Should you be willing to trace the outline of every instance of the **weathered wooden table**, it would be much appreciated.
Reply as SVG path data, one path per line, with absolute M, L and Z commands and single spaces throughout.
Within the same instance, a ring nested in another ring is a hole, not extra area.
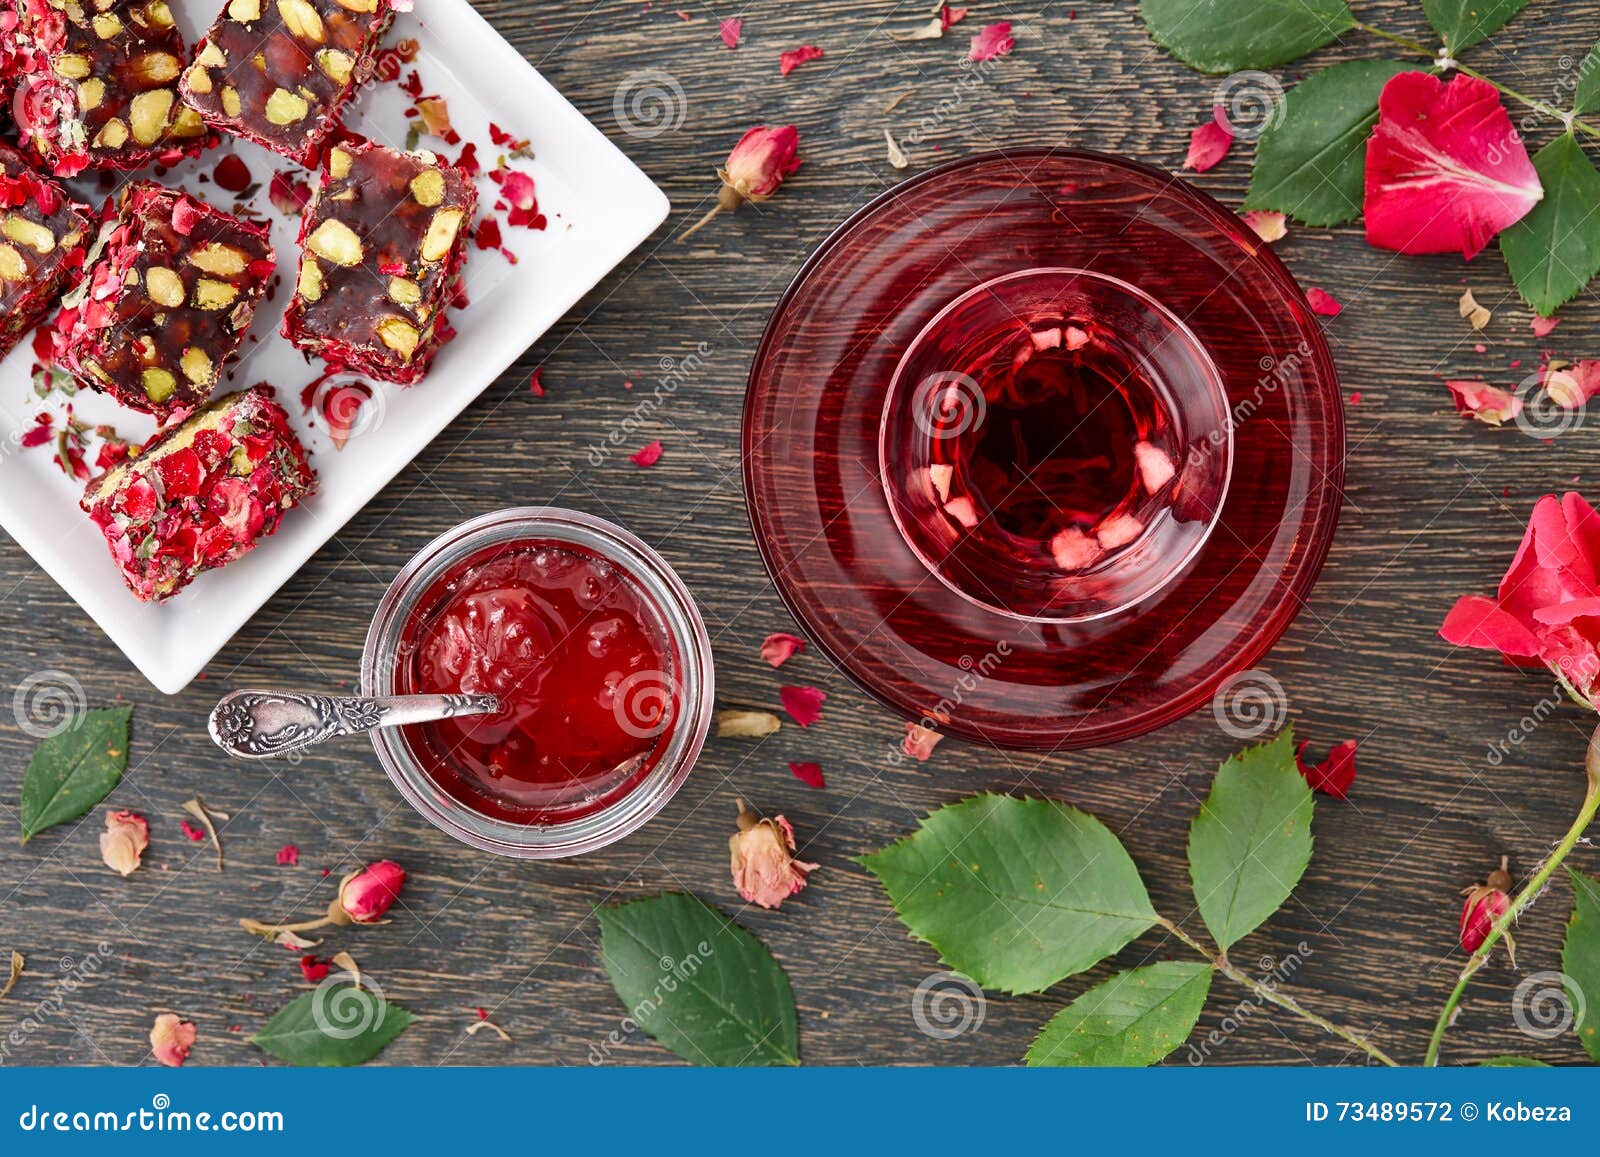
M 371 609 L 411 553 L 448 525 L 503 505 L 559 502 L 615 519 L 655 544 L 696 592 L 713 636 L 722 703 L 775 708 L 778 677 L 756 657 L 762 636 L 792 627 L 764 573 L 743 511 L 738 424 L 746 372 L 769 309 L 809 250 L 843 217 L 902 176 L 887 164 L 883 127 L 915 137 L 909 171 L 999 145 L 1064 143 L 1112 151 L 1175 169 L 1216 88 L 1154 47 L 1129 2 L 980 7 L 944 41 L 900 43 L 889 36 L 924 19 L 923 5 L 857 0 L 747 7 L 741 48 L 722 47 L 715 10 L 618 0 L 558 6 L 484 0 L 483 13 L 672 196 L 671 221 L 522 359 L 275 597 L 194 686 L 172 700 L 155 693 L 13 543 L 0 552 L 0 688 L 47 667 L 75 672 L 95 703 L 136 703 L 131 769 L 112 799 L 152 818 L 145 870 L 121 880 L 99 863 L 100 813 L 0 853 L 0 950 L 23 950 L 30 970 L 0 1009 L 7 1063 L 149 1064 L 146 1035 L 155 1012 L 176 1009 L 200 1028 L 191 1064 L 252 1064 L 264 1058 L 243 1039 L 303 986 L 293 954 L 243 935 L 236 919 L 320 910 L 342 871 L 385 856 L 413 873 L 393 924 L 337 937 L 395 1000 L 423 1016 L 381 1059 L 408 1064 L 585 1064 L 623 1015 L 599 963 L 593 906 L 675 888 L 696 892 L 760 934 L 794 978 L 805 1060 L 819 1064 L 1012 1064 L 1043 1021 L 1112 964 L 1036 997 L 988 999 L 981 1025 L 948 1042 L 917 1031 L 910 1000 L 937 957 L 905 934 L 876 882 L 850 859 L 907 833 L 927 810 L 981 788 L 1053 795 L 1102 816 L 1131 847 L 1161 909 L 1188 913 L 1185 830 L 1216 764 L 1237 746 L 1206 712 L 1116 749 L 1039 757 L 946 741 L 929 763 L 887 767 L 881 756 L 901 724 L 811 652 L 782 673 L 830 692 L 824 723 L 762 741 L 713 741 L 687 786 L 651 825 L 616 847 L 568 863 L 520 864 L 477 854 L 433 830 L 399 799 L 363 743 L 325 747 L 298 765 L 225 763 L 204 734 L 203 717 L 217 695 L 239 684 L 350 686 Z M 1326 326 L 1350 394 L 1348 491 L 1341 529 L 1320 585 L 1265 667 L 1289 689 L 1297 731 L 1320 747 L 1358 737 L 1361 774 L 1349 803 L 1320 800 L 1308 879 L 1286 909 L 1234 951 L 1245 965 L 1310 948 L 1287 984 L 1309 1004 L 1414 1063 L 1457 968 L 1457 893 L 1507 853 L 1526 871 L 1565 827 L 1578 804 L 1587 721 L 1575 706 L 1539 707 L 1550 681 L 1444 645 L 1434 631 L 1457 594 L 1493 589 L 1538 494 L 1587 483 L 1594 435 L 1585 430 L 1547 442 L 1458 420 L 1440 377 L 1480 377 L 1515 385 L 1549 344 L 1570 357 L 1597 355 L 1600 309 L 1591 293 L 1566 308 L 1555 335 L 1536 343 L 1494 248 L 1472 263 L 1376 252 L 1356 228 L 1296 230 L 1276 248 L 1303 283 L 1328 286 L 1347 308 Z M 780 913 L 742 907 L 726 867 L 736 794 L 790 816 L 821 870 Z M 1580 56 L 1600 33 L 1600 5 L 1582 0 L 1535 5 L 1473 61 L 1524 92 L 1548 93 L 1561 55 Z M 805 164 L 774 201 L 719 219 L 686 244 L 675 237 L 710 204 L 716 165 L 750 124 L 798 124 Z M 1357 1063 L 1361 1054 L 1280 1012 L 1233 1005 L 1246 994 L 1219 980 L 1200 1032 L 1239 1021 L 1208 1062 Z M 1450 1062 L 1518 1051 L 1561 1062 L 1583 1057 L 1572 1037 L 1530 1042 L 1513 1024 L 1511 997 L 1520 975 L 1498 957 L 1474 987 L 1446 1047 Z M 636 391 L 699 350 L 699 369 L 628 441 L 663 440 L 666 456 L 647 472 L 616 455 L 596 468 L 586 451 L 634 413 Z M 619 129 L 612 100 L 625 75 L 662 69 L 682 88 L 682 127 L 649 139 Z M 1560 880 L 1524 919 L 1517 939 L 1524 972 L 1556 967 L 1569 886 Z M 230 815 L 226 871 L 179 833 L 180 803 L 197 793 Z M 976 84 L 956 67 L 972 31 L 997 18 L 1014 22 L 1017 50 Z M 31 741 L 0 711 L 0 823 L 10 826 Z M 1248 151 L 1195 181 L 1230 205 L 1244 194 Z M 1480 355 L 1455 306 L 1464 285 L 1496 313 Z M 1421 36 L 1418 4 L 1359 2 L 1364 17 Z M 676 1063 L 642 1033 L 609 1052 L 614 1063 Z M 57 978 L 104 945 L 109 958 L 54 1008 Z M 1117 957 L 1119 967 L 1168 956 L 1176 946 L 1150 933 Z M 828 55 L 780 80 L 777 53 L 808 42 Z M 803 758 L 827 769 L 827 792 L 802 787 L 785 766 Z M 1379 56 L 1381 47 L 1352 36 L 1317 60 Z M 463 1033 L 482 1005 L 514 1040 Z M 283 843 L 302 849 L 298 869 L 274 864 Z M 533 367 L 544 366 L 545 398 L 526 389 Z M 1536 712 L 1525 741 L 1507 741 Z M 1572 862 L 1600 870 L 1590 849 Z

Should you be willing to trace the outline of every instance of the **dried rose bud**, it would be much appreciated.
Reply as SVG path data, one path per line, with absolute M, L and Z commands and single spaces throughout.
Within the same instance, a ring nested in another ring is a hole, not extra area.
M 1484 884 L 1470 886 L 1462 891 L 1465 898 L 1460 916 L 1459 937 L 1462 950 L 1473 954 L 1481 948 L 1494 923 L 1506 912 L 1510 904 L 1508 892 L 1512 882 L 1508 869 L 1508 857 L 1502 856 L 1500 866 L 1489 874 Z M 1514 944 L 1508 931 L 1504 936 L 1508 950 L 1514 958 Z
M 749 129 L 731 151 L 725 165 L 717 172 L 722 184 L 716 205 L 679 239 L 686 238 L 696 232 L 720 212 L 736 210 L 744 203 L 764 201 L 777 192 L 784 179 L 799 167 L 798 148 L 798 130 L 791 124 L 774 129 L 763 125 Z
M 148 822 L 142 815 L 126 810 L 108 811 L 106 818 L 106 831 L 100 835 L 100 851 L 106 865 L 123 876 L 131 875 L 141 864 L 142 855 L 148 846 Z
M 338 897 L 330 911 L 331 917 L 336 910 L 349 921 L 361 924 L 373 923 L 380 920 L 397 898 L 406 880 L 406 873 L 396 862 L 384 860 L 371 864 L 361 871 L 345 877 L 341 884 Z M 343 922 L 335 916 L 335 923 Z
M 817 869 L 818 865 L 793 859 L 796 844 L 792 827 L 782 814 L 772 818 L 760 818 L 739 798 L 738 832 L 729 839 L 732 876 L 738 892 L 747 901 L 772 910 L 779 907 L 782 901 L 807 886 L 807 872 Z
M 395 862 L 386 860 L 372 863 L 359 871 L 348 874 L 340 882 L 338 893 L 321 918 L 291 923 L 270 923 L 247 918 L 239 921 L 244 930 L 269 939 L 279 939 L 283 934 L 307 931 L 332 925 L 371 924 L 379 921 L 396 900 L 406 880 L 406 871 Z
M 161 1064 L 171 1067 L 181 1066 L 187 1058 L 196 1038 L 196 1027 L 191 1023 L 183 1020 L 175 1014 L 165 1013 L 157 1017 L 149 1035 L 150 1044 L 153 1055 Z

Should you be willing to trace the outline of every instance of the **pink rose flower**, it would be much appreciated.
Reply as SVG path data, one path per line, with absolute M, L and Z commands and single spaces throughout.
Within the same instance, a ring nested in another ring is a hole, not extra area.
M 1513 666 L 1546 666 L 1580 702 L 1594 710 L 1600 672 L 1600 515 L 1578 494 L 1570 491 L 1559 499 L 1549 494 L 1537 502 L 1520 546 L 1494 597 L 1466 596 L 1457 601 L 1439 630 L 1441 637 L 1454 644 L 1498 651 Z
M 738 833 L 729 839 L 733 880 L 741 897 L 764 908 L 775 909 L 786 899 L 806 886 L 808 873 L 820 865 L 793 859 L 796 844 L 792 827 L 782 814 L 772 818 L 760 818 L 739 799 Z

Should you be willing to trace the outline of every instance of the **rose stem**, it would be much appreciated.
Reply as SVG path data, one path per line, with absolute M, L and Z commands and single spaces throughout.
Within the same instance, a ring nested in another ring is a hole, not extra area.
M 1486 962 L 1492 948 L 1506 933 L 1521 911 L 1531 904 L 1544 888 L 1555 870 L 1573 849 L 1600 807 L 1600 726 L 1590 738 L 1586 753 L 1587 785 L 1582 808 L 1568 831 L 1511 902 L 1505 912 L 1493 923 L 1482 944 L 1468 959 L 1436 1022 L 1423 1064 L 1436 1067 L 1444 1035 L 1473 976 Z
M 1590 135 L 1600 137 L 1600 128 L 1574 117 L 1547 103 L 1528 96 L 1503 84 L 1484 74 L 1452 60 L 1451 65 L 1459 72 L 1490 84 L 1500 92 L 1525 106 Z M 1388 41 L 1429 59 L 1437 61 L 1436 55 L 1420 43 L 1365 23 L 1356 22 L 1355 29 Z
M 1308 1010 L 1291 997 L 1278 993 L 1236 968 L 1224 954 L 1213 954 L 1202 943 L 1191 937 L 1175 924 L 1158 914 L 1157 922 L 1170 933 L 1203 957 L 1217 970 L 1266 1001 L 1276 1005 L 1302 1018 L 1359 1049 L 1386 1066 L 1396 1067 L 1397 1063 L 1384 1052 L 1359 1036 Z

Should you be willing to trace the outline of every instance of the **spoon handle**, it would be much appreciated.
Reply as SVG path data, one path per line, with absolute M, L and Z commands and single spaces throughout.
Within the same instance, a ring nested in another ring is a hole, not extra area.
M 218 746 L 235 757 L 262 760 L 316 744 L 334 737 L 364 733 L 372 729 L 433 721 L 463 715 L 491 713 L 499 709 L 499 701 L 492 695 L 416 695 L 385 697 L 342 697 L 290 691 L 240 689 L 222 697 L 208 719 L 209 733 Z

